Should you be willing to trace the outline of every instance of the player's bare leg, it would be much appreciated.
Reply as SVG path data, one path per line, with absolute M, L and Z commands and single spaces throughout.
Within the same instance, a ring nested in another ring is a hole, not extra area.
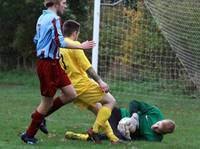
M 62 88 L 61 87 L 62 95 L 60 97 L 61 101 L 65 104 L 67 104 L 73 101 L 77 96 L 76 92 L 73 86 L 71 85 L 67 85 L 69 86 L 66 86 Z
M 62 88 L 61 87 L 62 94 L 61 92 L 61 96 L 59 96 L 53 99 L 51 103 L 50 102 L 48 106 L 50 107 L 48 111 L 45 111 L 45 117 L 49 116 L 51 114 L 60 108 L 64 105 L 69 103 L 73 101 L 76 97 L 77 96 L 75 90 L 72 85 L 67 85 L 69 86 L 66 86 Z M 40 128 L 40 129 L 43 133 L 48 134 L 48 130 L 46 126 L 46 120 L 44 119 L 39 128 Z
M 48 116 L 60 108 L 64 105 L 69 103 L 73 101 L 76 97 L 77 95 L 75 90 L 72 85 L 67 85 L 69 86 L 66 86 L 62 88 L 61 89 L 62 93 L 61 96 L 56 96 L 58 97 L 54 98 L 53 103 L 50 109 L 45 116 L 45 117 Z
M 37 111 L 44 115 L 46 115 L 50 108 L 52 107 L 53 103 L 53 97 L 45 97 L 43 96 L 41 101 L 38 107 L 37 106 Z

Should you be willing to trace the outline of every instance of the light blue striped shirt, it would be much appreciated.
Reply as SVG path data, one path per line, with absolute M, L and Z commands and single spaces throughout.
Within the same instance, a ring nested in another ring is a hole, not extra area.
M 41 59 L 43 58 L 58 59 L 59 59 L 59 47 L 66 47 L 66 43 L 65 43 L 63 35 L 61 29 L 61 19 L 56 13 L 51 10 L 47 9 L 48 10 L 43 10 L 43 12 L 41 16 L 39 18 L 37 22 L 36 29 L 36 34 L 34 38 L 34 42 L 36 45 L 37 57 Z

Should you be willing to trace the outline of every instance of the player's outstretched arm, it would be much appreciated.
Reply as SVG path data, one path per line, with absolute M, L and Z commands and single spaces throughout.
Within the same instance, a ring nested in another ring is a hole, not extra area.
M 87 41 L 89 40 L 86 41 L 81 43 L 81 49 L 90 49 L 92 48 L 97 44 L 93 41 Z
M 101 78 L 95 71 L 93 68 L 94 67 L 91 67 L 86 70 L 88 71 L 86 71 L 89 76 L 97 82 L 102 90 L 102 91 L 107 92 L 109 91 L 109 85 L 108 87 L 107 83 L 104 82 Z
M 131 113 L 135 113 L 139 111 L 142 113 L 145 113 L 152 109 L 153 109 L 157 108 L 154 106 L 141 101 L 132 100 L 129 104 L 129 112 Z
M 88 40 L 80 44 L 76 44 L 75 42 L 71 42 L 65 41 L 65 44 L 67 48 L 76 49 L 90 49 L 94 47 L 95 46 L 95 42 L 93 41 L 88 41 Z

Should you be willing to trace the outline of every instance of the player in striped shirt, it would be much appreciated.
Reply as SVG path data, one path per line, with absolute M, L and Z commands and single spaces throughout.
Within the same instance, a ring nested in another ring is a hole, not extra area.
M 49 115 L 61 107 L 65 104 L 71 102 L 77 96 L 75 91 L 68 77 L 60 66 L 59 61 L 59 47 L 66 47 L 74 49 L 90 49 L 95 45 L 93 41 L 87 41 L 80 44 L 72 43 L 64 40 L 61 29 L 61 18 L 57 15 L 62 15 L 66 7 L 66 0 L 44 0 L 44 4 L 47 10 L 43 10 L 42 14 L 39 18 L 37 22 L 36 29 L 36 34 L 34 38 L 34 42 L 36 45 L 36 50 L 38 59 L 37 68 L 37 72 L 40 82 L 40 89 L 42 97 L 41 103 L 39 105 L 36 110 L 32 115 L 32 120 L 26 132 L 21 135 L 21 139 L 28 144 L 37 144 L 37 139 L 34 137 L 43 121 L 45 116 Z M 62 90 L 62 95 L 55 98 L 53 98 L 58 88 Z

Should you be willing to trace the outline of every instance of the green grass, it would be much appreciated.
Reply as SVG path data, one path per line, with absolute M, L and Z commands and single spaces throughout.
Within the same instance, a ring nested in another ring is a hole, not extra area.
M 36 137 L 39 139 L 40 143 L 35 146 L 23 144 L 18 135 L 25 130 L 30 120 L 30 114 L 40 102 L 40 95 L 38 82 L 36 74 L 32 72 L 17 72 L 13 71 L 11 72 L 1 72 L 0 75 L 0 136 L 0 149 L 60 149 L 64 148 L 75 149 L 91 149 L 89 148 L 101 149 L 138 149 L 198 149 L 200 145 L 200 126 L 199 128 L 200 120 L 200 115 L 199 117 L 200 110 L 199 106 L 200 104 L 200 100 L 183 95 L 178 98 L 167 98 L 161 100 L 157 100 L 156 95 L 154 98 L 144 99 L 143 100 L 149 103 L 153 103 L 160 107 L 166 118 L 171 118 L 176 122 L 177 126 L 175 133 L 170 135 L 166 135 L 162 143 L 157 143 L 140 141 L 130 142 L 126 144 L 118 145 L 110 145 L 109 141 L 104 141 L 102 145 L 97 145 L 91 142 L 78 141 L 72 140 L 65 140 L 63 136 L 66 130 L 70 130 L 80 132 L 86 131 L 92 124 L 95 117 L 89 112 L 80 110 L 72 104 L 67 105 L 54 114 L 47 118 L 48 126 L 50 133 L 49 137 L 39 132 Z M 130 99 L 123 99 L 119 96 L 117 96 L 118 102 L 120 106 L 126 106 Z M 160 92 L 160 96 L 162 96 L 162 92 Z

